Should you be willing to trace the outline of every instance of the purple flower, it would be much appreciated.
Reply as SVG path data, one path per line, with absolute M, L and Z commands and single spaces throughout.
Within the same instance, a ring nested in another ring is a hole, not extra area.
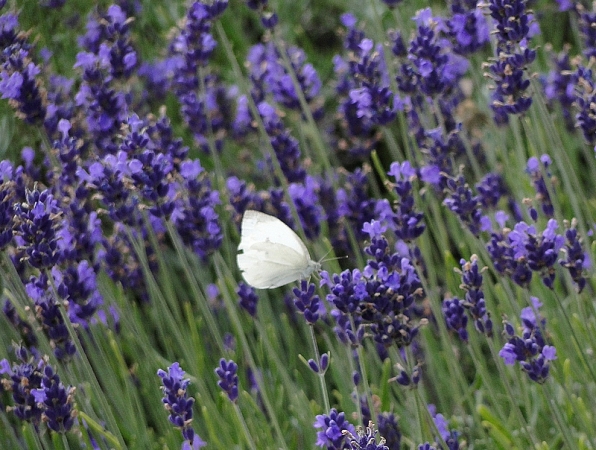
M 588 254 L 582 246 L 582 240 L 578 233 L 576 228 L 577 224 L 577 220 L 573 219 L 570 224 L 566 223 L 565 225 L 567 229 L 565 233 L 566 243 L 563 250 L 567 257 L 558 261 L 563 267 L 567 268 L 573 280 L 576 284 L 579 293 L 581 292 L 586 285 L 585 271 L 590 263 Z
M 396 367 L 399 373 L 396 377 L 393 378 L 397 383 L 405 387 L 416 387 L 420 380 L 422 375 L 420 365 L 418 364 L 415 365 L 410 372 L 400 364 L 398 363 Z
M 306 172 L 300 160 L 301 154 L 298 141 L 290 134 L 290 130 L 286 128 L 274 107 L 266 102 L 260 102 L 257 107 L 274 152 L 283 173 L 289 182 L 304 182 L 306 176 Z
M 546 217 L 552 218 L 554 215 L 554 209 L 547 187 L 545 179 L 546 177 L 550 178 L 551 175 L 548 169 L 552 162 L 550 158 L 547 154 L 543 154 L 540 158 L 540 164 L 536 157 L 531 157 L 528 161 L 526 171 L 531 178 L 536 192 L 536 198 L 541 205 L 542 210 Z M 551 182 L 551 190 L 555 189 Z
M 312 325 L 318 321 L 321 310 L 325 311 L 321 302 L 319 296 L 315 294 L 315 286 L 313 283 L 309 283 L 305 280 L 301 280 L 299 288 L 293 288 L 294 297 L 294 303 L 298 311 L 303 314 L 307 324 Z
M 476 0 L 459 0 L 451 3 L 451 11 L 453 15 L 446 23 L 450 34 L 454 40 L 454 51 L 463 55 L 467 55 L 478 50 L 486 44 L 489 40 L 489 30 L 487 22 L 482 11 L 476 7 Z
M 443 302 L 442 308 L 448 330 L 449 328 L 457 332 L 459 336 L 464 342 L 468 343 L 468 333 L 466 329 L 468 318 L 465 313 L 465 309 L 462 301 L 457 298 L 445 299 Z
M 16 203 L 14 207 L 16 226 L 16 234 L 22 239 L 24 250 L 28 261 L 31 266 L 40 269 L 50 268 L 58 262 L 60 255 L 58 248 L 58 230 L 61 225 L 58 219 L 61 214 L 58 203 L 48 189 L 40 192 L 37 188 L 26 192 L 26 202 Z
M 423 218 L 423 214 L 415 210 L 415 202 L 413 194 L 413 189 L 412 180 L 416 178 L 416 174 L 408 160 L 401 163 L 393 162 L 390 167 L 389 175 L 395 177 L 395 182 L 393 188 L 399 199 L 395 207 L 395 212 L 388 216 L 388 225 L 395 233 L 398 238 L 406 242 L 410 242 L 422 235 L 426 227 L 422 222 Z
M 322 283 L 327 285 L 331 292 L 326 298 L 334 307 L 331 314 L 337 322 L 336 333 L 343 342 L 359 343 L 364 335 L 364 329 L 369 330 L 377 344 L 387 347 L 395 344 L 400 347 L 409 345 L 418 333 L 418 326 L 414 320 L 415 310 L 415 302 L 423 292 L 419 278 L 410 260 L 395 253 L 390 253 L 388 241 L 381 235 L 377 235 L 376 226 L 372 224 L 365 228 L 371 233 L 370 244 L 364 252 L 371 257 L 363 271 L 355 269 L 351 272 L 347 270 L 334 276 L 322 275 Z M 353 331 L 350 321 L 345 319 L 350 317 L 357 328 Z
M 215 373 L 219 378 L 218 385 L 227 395 L 231 402 L 235 403 L 238 397 L 238 379 L 237 372 L 238 366 L 233 360 L 227 361 L 224 358 L 220 359 L 219 367 L 215 369 Z
M 38 278 L 32 276 L 24 288 L 28 295 L 33 301 L 35 305 L 35 314 L 44 332 L 49 339 L 54 350 L 54 355 L 60 360 L 65 360 L 76 354 L 76 348 L 70 336 L 62 315 L 60 310 L 62 299 L 56 296 L 45 274 L 41 274 Z
M 46 115 L 46 103 L 42 94 L 42 90 L 37 77 L 40 73 L 40 68 L 33 62 L 31 53 L 32 47 L 28 42 L 24 34 L 17 33 L 18 19 L 15 14 L 7 12 L 0 17 L 0 94 L 2 98 L 11 100 L 13 105 L 17 111 L 17 116 L 30 124 L 41 123 Z
M 321 430 L 317 432 L 317 439 L 316 446 L 325 447 L 329 450 L 339 450 L 344 449 L 347 442 L 345 431 L 350 432 L 353 436 L 356 432 L 354 426 L 347 421 L 343 412 L 338 413 L 336 409 L 332 408 L 329 413 L 329 415 L 324 414 L 316 416 L 314 427 Z
M 42 418 L 49 428 L 54 431 L 60 433 L 64 433 L 70 430 L 75 423 L 76 412 L 73 408 L 73 404 L 75 389 L 74 387 L 65 388 L 60 379 L 51 366 L 46 364 L 43 370 L 43 376 L 40 387 L 32 392 L 38 404 L 42 404 L 43 411 Z
M 220 202 L 219 193 L 211 188 L 211 183 L 207 173 L 201 166 L 199 160 L 189 160 L 182 163 L 181 170 L 182 179 L 180 184 L 186 195 L 177 201 L 175 209 L 172 213 L 172 219 L 184 243 L 203 259 L 205 259 L 222 244 L 223 234 L 220 224 L 220 220 L 215 208 Z
M 553 68 L 546 77 L 544 90 L 546 98 L 551 106 L 556 100 L 560 105 L 560 112 L 563 116 L 567 130 L 571 132 L 575 130 L 574 119 L 572 113 L 575 100 L 575 85 L 572 67 L 568 48 L 565 48 L 557 55 L 552 54 L 550 58 Z
M 457 450 L 461 447 L 458 440 L 459 436 L 459 432 L 455 430 L 450 430 L 448 422 L 442 414 L 437 414 L 435 405 L 432 404 L 428 405 L 428 409 L 432 416 L 438 431 L 442 439 L 447 445 L 448 450 Z
M 522 369 L 528 376 L 531 380 L 541 384 L 545 382 L 548 376 L 550 367 L 550 361 L 557 359 L 555 348 L 547 344 L 543 336 L 546 320 L 538 315 L 538 310 L 541 305 L 540 301 L 535 297 L 531 297 L 533 307 L 527 307 L 523 309 L 520 316 L 522 320 L 523 326 L 522 332 L 520 336 L 516 336 L 514 328 L 509 322 L 504 321 L 504 334 L 508 341 L 501 350 L 499 354 L 507 365 L 514 365 L 516 361 L 519 362 Z
M 169 419 L 171 423 L 181 431 L 185 441 L 191 448 L 200 447 L 207 445 L 194 431 L 191 425 L 193 416 L 192 408 L 194 404 L 194 397 L 187 397 L 187 390 L 190 380 L 184 377 L 185 373 L 180 367 L 178 361 L 169 366 L 167 372 L 161 369 L 157 370 L 157 374 L 162 380 L 162 389 L 164 396 L 162 399 L 165 409 L 169 412 Z
M 20 420 L 29 422 L 38 427 L 41 423 L 44 407 L 38 402 L 34 393 L 42 386 L 43 370 L 47 363 L 46 359 L 30 356 L 28 351 L 24 347 L 15 348 L 15 353 L 19 362 L 12 365 L 4 358 L 0 363 L 0 374 L 6 374 L 11 379 L 4 386 L 11 393 L 13 405 L 6 409 L 13 412 Z
M 583 53 L 588 61 L 591 57 L 596 57 L 596 34 L 595 30 L 596 24 L 596 13 L 586 11 L 582 4 L 577 2 L 575 6 L 579 16 L 578 20 L 579 30 L 583 39 Z
M 378 427 L 379 432 L 385 440 L 385 443 L 389 450 L 399 450 L 401 442 L 401 434 L 397 419 L 393 413 L 383 412 L 377 415 Z
M 73 264 L 61 271 L 55 267 L 52 272 L 59 295 L 65 300 L 69 301 L 69 317 L 71 322 L 80 324 L 86 326 L 91 318 L 103 303 L 103 297 L 98 289 L 95 269 L 86 261 L 82 261 Z
M 239 297 L 239 305 L 249 313 L 251 317 L 256 317 L 258 297 L 256 293 L 254 288 L 243 282 L 239 282 L 236 292 Z
M 462 281 L 461 288 L 466 291 L 465 298 L 463 305 L 471 314 L 476 330 L 488 336 L 492 336 L 493 325 L 490 314 L 487 310 L 482 287 L 483 278 L 482 273 L 483 270 L 478 267 L 476 255 L 472 255 L 469 262 L 464 259 L 460 259 L 461 268 L 460 272 Z
M 536 51 L 528 48 L 527 39 L 531 37 L 530 28 L 532 16 L 526 12 L 526 0 L 490 0 L 489 5 L 490 14 L 494 21 L 497 40 L 496 57 L 489 66 L 491 77 L 495 83 L 495 89 L 492 95 L 492 107 L 497 125 L 507 123 L 509 114 L 521 114 L 528 110 L 533 100 L 526 93 L 531 81 L 525 76 L 526 67 L 536 58 Z
M 477 237 L 482 229 L 482 213 L 481 204 L 479 196 L 473 194 L 466 182 L 461 174 L 457 178 L 446 178 L 446 191 L 449 195 L 443 202 L 451 211 L 455 213 L 464 225 Z
M 368 426 L 365 430 L 360 427 L 359 426 L 355 435 L 351 433 L 347 434 L 349 446 L 347 448 L 354 450 L 359 450 L 363 449 L 370 450 L 390 450 L 390 448 L 385 445 L 385 441 L 381 436 L 380 442 L 377 444 L 377 436 L 380 432 L 374 428 L 374 424 L 370 421 Z

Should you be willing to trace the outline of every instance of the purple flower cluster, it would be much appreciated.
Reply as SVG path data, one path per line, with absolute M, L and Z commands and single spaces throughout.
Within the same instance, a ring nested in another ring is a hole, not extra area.
M 21 347 L 14 350 L 19 361 L 11 366 L 7 359 L 0 360 L 0 374 L 8 374 L 9 380 L 2 380 L 4 385 L 12 394 L 13 405 L 6 409 L 13 412 L 21 420 L 31 422 L 38 429 L 41 422 L 45 422 L 50 430 L 60 433 L 64 433 L 70 430 L 76 422 L 76 412 L 73 408 L 75 387 L 66 388 L 62 383 L 59 377 L 48 363 L 46 358 L 40 358 L 30 355 L 26 348 Z
M 494 30 L 497 40 L 495 59 L 489 64 L 490 76 L 495 84 L 495 89 L 492 95 L 492 105 L 495 121 L 498 125 L 507 123 L 509 114 L 521 114 L 528 110 L 532 102 L 526 91 L 530 85 L 530 81 L 525 74 L 526 67 L 533 62 L 536 56 L 536 51 L 529 48 L 527 40 L 536 32 L 531 29 L 533 16 L 526 11 L 526 0 L 490 0 L 488 6 L 491 16 L 495 23 Z
M 459 432 L 449 428 L 449 424 L 443 415 L 436 412 L 436 407 L 432 404 L 428 405 L 428 409 L 432 416 L 441 438 L 446 444 L 448 450 L 457 450 L 460 448 L 459 437 Z M 429 443 L 425 443 L 418 447 L 420 450 L 434 448 L 436 447 L 431 447 Z M 442 445 L 438 445 L 436 449 L 443 449 Z
M 376 131 L 376 125 L 384 125 L 393 120 L 396 114 L 396 110 L 393 100 L 394 96 L 389 88 L 389 80 L 384 63 L 382 47 L 378 45 L 375 49 L 373 41 L 367 38 L 362 30 L 356 27 L 356 19 L 352 14 L 346 13 L 341 16 L 341 22 L 347 29 L 344 39 L 344 46 L 350 53 L 345 57 L 337 55 L 333 58 L 335 75 L 338 79 L 336 90 L 341 99 L 338 109 L 338 119 L 337 132 L 339 139 L 336 145 L 340 157 L 348 162 L 368 157 L 371 151 L 375 146 L 379 138 Z
M 336 322 L 336 333 L 342 341 L 357 344 L 361 342 L 365 326 L 376 343 L 387 347 L 393 345 L 400 347 L 409 345 L 418 333 L 418 326 L 415 322 L 416 302 L 422 294 L 422 286 L 414 268 L 409 259 L 396 253 L 390 253 L 389 245 L 382 233 L 387 229 L 378 221 L 365 224 L 364 229 L 369 235 L 371 241 L 365 252 L 371 257 L 363 271 L 356 269 L 329 276 L 326 272 L 322 273 L 322 283 L 328 286 L 331 292 L 326 299 L 334 308 L 331 313 Z M 358 328 L 354 331 L 351 322 Z
M 456 53 L 463 55 L 468 55 L 482 48 L 489 40 L 489 30 L 487 22 L 481 9 L 477 8 L 477 0 L 457 0 L 450 3 L 450 7 L 452 15 L 446 22 L 449 32 L 453 39 L 454 43 L 453 48 Z
M 60 310 L 62 299 L 55 294 L 45 274 L 41 274 L 38 278 L 32 276 L 29 281 L 25 286 L 26 292 L 35 305 L 35 315 L 41 325 L 42 329 L 50 341 L 57 359 L 62 360 L 67 359 L 75 354 L 76 348 L 69 333 L 62 314 Z M 72 309 L 78 310 L 76 302 Z
M 522 221 L 517 223 L 512 230 L 504 229 L 502 233 L 498 232 L 492 232 L 490 242 L 486 245 L 498 273 L 509 275 L 518 285 L 526 287 L 530 283 L 533 271 L 540 273 L 543 283 L 548 287 L 552 289 L 555 277 L 554 265 L 557 261 L 558 254 L 564 243 L 564 237 L 556 233 L 558 222 L 551 218 L 542 233 L 538 233 L 534 225 L 529 225 Z
M 60 256 L 58 249 L 58 243 L 59 237 L 58 230 L 61 224 L 59 220 L 61 212 L 53 195 L 47 190 L 40 191 L 36 189 L 26 192 L 26 202 L 16 203 L 14 208 L 16 229 L 15 233 L 26 255 L 27 261 L 31 266 L 41 270 L 50 268 L 56 264 Z
M 481 200 L 480 196 L 474 194 L 464 179 L 461 174 L 454 178 L 446 178 L 446 185 L 445 190 L 447 197 L 443 202 L 452 212 L 456 214 L 462 223 L 469 229 L 471 233 L 477 236 L 486 229 L 485 223 L 485 219 L 482 213 Z
M 386 217 L 388 228 L 393 230 L 397 238 L 409 243 L 421 236 L 426 227 L 422 222 L 423 214 L 415 210 L 415 204 L 412 181 L 416 178 L 416 172 L 408 161 L 404 161 L 403 163 L 393 162 L 387 175 L 393 176 L 395 180 L 393 188 L 399 199 L 396 203 L 395 208 L 395 212 L 390 213 L 389 217 Z
M 191 425 L 193 417 L 193 413 L 194 397 L 187 397 L 187 390 L 190 380 L 184 377 L 185 373 L 180 367 L 179 363 L 175 362 L 168 368 L 167 372 L 161 369 L 158 370 L 157 374 L 162 380 L 162 389 L 164 396 L 162 399 L 165 409 L 170 413 L 168 417 L 171 423 L 181 431 L 186 444 L 192 449 L 202 447 L 207 445 L 195 432 Z
M 8 12 L 0 16 L 0 47 L 2 51 L 0 55 L 0 96 L 4 99 L 8 99 L 17 112 L 17 116 L 30 124 L 41 124 L 46 116 L 46 104 L 43 97 L 44 90 L 38 78 L 41 71 L 40 67 L 33 61 L 33 46 L 27 42 L 26 35 L 18 31 L 18 15 Z
M 359 450 L 363 449 L 370 450 L 391 450 L 385 443 L 385 440 L 382 436 L 377 444 L 377 436 L 379 432 L 375 427 L 373 423 L 369 421 L 369 425 L 364 430 L 361 426 L 357 428 L 356 435 L 348 434 L 348 442 L 349 446 L 347 448 L 354 450 Z
M 313 325 L 318 321 L 322 309 L 324 312 L 324 307 L 321 303 L 319 296 L 315 294 L 315 286 L 313 283 L 309 283 L 305 280 L 301 280 L 300 284 L 300 288 L 294 288 L 293 291 L 295 297 L 294 302 L 297 310 L 304 315 L 304 318 L 307 324 Z
M 568 269 L 569 272 L 572 279 L 576 284 L 578 292 L 582 291 L 586 285 L 585 270 L 589 268 L 591 264 L 589 256 L 582 246 L 582 240 L 576 228 L 577 222 L 574 218 L 570 224 L 566 223 L 566 230 L 565 232 L 566 242 L 565 246 L 563 250 L 567 258 L 559 260 L 561 265 Z
M 464 259 L 460 259 L 461 268 L 460 272 L 462 281 L 460 288 L 466 291 L 465 298 L 461 305 L 470 313 L 477 331 L 491 337 L 493 330 L 493 324 L 486 306 L 482 285 L 483 281 L 482 270 L 478 266 L 476 255 L 472 255 L 469 262 Z
M 352 424 L 347 421 L 343 412 L 339 412 L 333 407 L 328 414 L 317 415 L 314 425 L 315 429 L 320 429 L 317 433 L 317 446 L 324 447 L 328 450 L 340 450 L 351 447 L 345 447 L 350 444 L 346 432 L 352 435 L 356 435 L 356 430 Z
M 287 69 L 279 52 L 273 43 L 258 44 L 250 48 L 247 58 L 247 65 L 249 69 L 249 76 L 252 83 L 251 95 L 254 101 L 258 104 L 265 100 L 267 95 L 271 95 L 278 104 L 290 109 L 301 111 L 300 97 L 297 91 L 292 78 L 294 77 L 306 103 L 315 110 L 311 111 L 316 114 L 317 105 L 315 101 L 319 94 L 322 84 L 317 72 L 311 64 L 306 62 L 306 55 L 302 49 L 292 46 L 288 47 L 285 51 L 291 67 Z
M 546 320 L 539 315 L 538 311 L 542 304 L 537 297 L 531 297 L 532 306 L 523 308 L 520 316 L 523 326 L 521 336 L 516 335 L 514 327 L 511 323 L 504 321 L 504 334 L 508 341 L 501 350 L 499 354 L 507 365 L 514 365 L 517 360 L 520 364 L 522 369 L 532 381 L 539 383 L 544 383 L 548 377 L 550 366 L 550 361 L 557 359 L 555 347 L 547 345 L 545 338 L 543 336 Z
M 226 394 L 231 402 L 235 403 L 238 397 L 238 379 L 237 372 L 238 366 L 233 360 L 227 361 L 222 358 L 219 365 L 215 370 L 216 375 L 219 377 L 217 384 Z
M 545 176 L 551 177 L 548 169 L 552 162 L 550 158 L 547 154 L 543 154 L 540 158 L 540 163 L 536 157 L 531 157 L 528 161 L 526 168 L 526 172 L 528 173 L 532 180 L 533 185 L 536 192 L 536 199 L 541 205 L 542 211 L 546 217 L 551 218 L 554 216 L 554 209 L 546 184 Z M 532 218 L 537 221 L 537 214 L 531 211 Z M 550 188 L 554 190 L 552 183 Z M 542 172 L 546 171 L 545 174 Z
M 247 311 L 252 317 L 256 317 L 258 298 L 254 288 L 243 282 L 239 282 L 236 292 L 239 298 L 239 303 L 240 307 Z
M 445 317 L 447 328 L 456 331 L 462 340 L 467 343 L 468 341 L 468 333 L 466 328 L 468 320 L 468 317 L 465 313 L 464 302 L 456 297 L 451 299 L 444 299 L 442 306 L 442 310 Z

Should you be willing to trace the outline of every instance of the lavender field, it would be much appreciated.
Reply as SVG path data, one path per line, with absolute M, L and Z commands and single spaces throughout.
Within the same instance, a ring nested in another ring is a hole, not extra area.
M 510 0 L 416 2 L 405 0 L 246 1 L 234 0 L 171 1 L 0 0 L 0 283 L 0 449 L 326 449 L 331 450 L 596 449 L 596 315 L 594 265 L 596 220 L 596 11 L 589 2 Z M 288 236 L 303 259 L 294 258 Z

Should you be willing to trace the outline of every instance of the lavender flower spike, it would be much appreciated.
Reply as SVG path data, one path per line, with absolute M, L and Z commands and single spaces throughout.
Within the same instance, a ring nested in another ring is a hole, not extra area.
M 235 403 L 238 397 L 238 379 L 237 372 L 238 366 L 233 360 L 227 361 L 222 358 L 219 365 L 215 370 L 215 372 L 219 378 L 218 385 L 227 395 L 231 402 Z
M 183 378 L 185 373 L 180 367 L 178 361 L 169 366 L 167 372 L 161 369 L 156 373 L 162 380 L 162 390 L 164 394 L 162 401 L 166 410 L 170 413 L 169 418 L 170 422 L 176 427 L 180 429 L 185 440 L 184 447 L 195 449 L 207 445 L 194 431 L 191 426 L 193 413 L 192 409 L 194 402 L 194 397 L 187 398 L 187 390 L 190 380 Z

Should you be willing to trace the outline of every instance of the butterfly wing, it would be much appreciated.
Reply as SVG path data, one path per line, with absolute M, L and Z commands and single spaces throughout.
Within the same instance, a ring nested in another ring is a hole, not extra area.
M 238 249 L 237 262 L 246 282 L 256 288 L 262 289 L 278 287 L 307 276 L 314 270 L 317 264 L 311 261 L 307 248 L 295 232 L 280 220 L 272 216 L 252 210 L 247 210 L 242 221 L 241 240 Z

